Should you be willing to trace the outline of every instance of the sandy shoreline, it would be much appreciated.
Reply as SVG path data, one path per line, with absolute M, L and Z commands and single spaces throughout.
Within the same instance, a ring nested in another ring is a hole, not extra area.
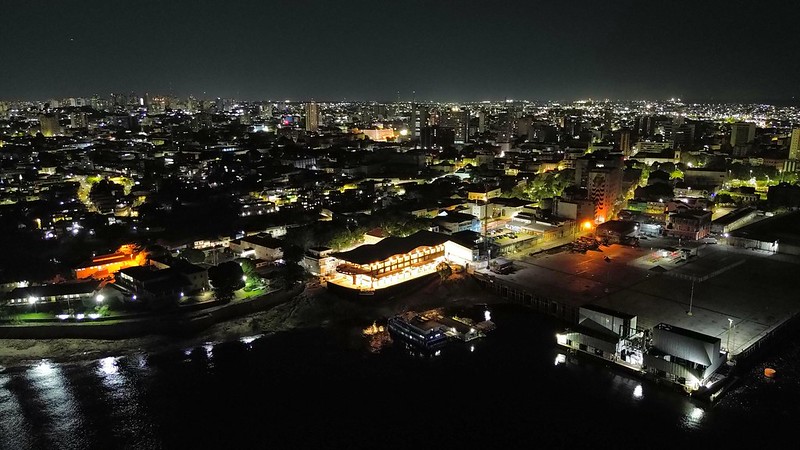
M 35 363 L 44 359 L 56 362 L 75 362 L 136 353 L 146 353 L 185 349 L 198 346 L 208 342 L 223 342 L 236 340 L 243 337 L 266 334 L 303 328 L 339 326 L 359 330 L 375 321 L 409 309 L 417 309 L 496 302 L 497 300 L 491 293 L 481 290 L 473 280 L 461 274 L 443 282 L 437 280 L 398 301 L 369 303 L 355 300 L 343 299 L 328 294 L 324 288 L 304 291 L 290 300 L 265 311 L 218 323 L 196 335 L 187 337 L 156 335 L 118 340 L 80 339 L 46 339 L 40 340 L 0 339 L 0 366 L 10 367 Z

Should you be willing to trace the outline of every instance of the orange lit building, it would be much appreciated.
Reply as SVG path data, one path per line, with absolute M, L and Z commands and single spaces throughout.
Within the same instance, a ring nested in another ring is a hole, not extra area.
M 114 273 L 124 268 L 144 265 L 147 259 L 145 252 L 136 252 L 135 248 L 131 245 L 123 245 L 115 253 L 96 256 L 88 263 L 74 269 L 75 277 L 78 279 L 88 278 L 101 279 L 112 277 Z
M 367 137 L 371 140 L 377 142 L 384 142 L 395 139 L 395 130 L 389 129 L 377 128 L 379 129 L 370 129 L 360 130 L 360 133 Z
M 438 267 L 443 261 L 465 266 L 474 260 L 473 250 L 453 241 L 451 236 L 427 231 L 420 231 L 406 237 L 388 237 L 374 244 L 362 245 L 350 251 L 332 255 L 337 259 L 336 275 L 328 279 L 328 285 L 333 284 L 347 289 L 363 291 L 372 291 L 389 287 L 436 273 Z

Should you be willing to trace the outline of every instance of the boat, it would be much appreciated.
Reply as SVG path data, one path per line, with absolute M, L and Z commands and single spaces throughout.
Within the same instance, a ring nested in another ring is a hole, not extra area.
M 391 334 L 398 339 L 426 350 L 433 350 L 442 347 L 448 342 L 448 338 L 445 326 L 437 322 L 412 312 L 409 312 L 392 317 L 388 321 L 388 329 Z

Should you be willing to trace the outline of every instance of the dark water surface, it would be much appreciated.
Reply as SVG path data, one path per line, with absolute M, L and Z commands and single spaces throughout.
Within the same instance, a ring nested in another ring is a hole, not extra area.
M 563 364 L 554 364 L 560 351 L 554 347 L 554 323 L 514 306 L 493 306 L 493 318 L 499 328 L 487 338 L 473 344 L 454 344 L 435 357 L 413 356 L 398 343 L 378 354 L 369 353 L 354 330 L 301 330 L 165 353 L 139 354 L 80 363 L 58 364 L 45 361 L 0 373 L 0 449 L 75 448 L 611 448 L 750 448 L 794 441 L 800 422 L 800 384 L 797 377 L 800 338 L 781 345 L 713 408 L 657 385 L 652 385 L 595 362 L 570 358 Z M 779 377 L 771 381 L 760 375 L 766 365 L 777 369 Z

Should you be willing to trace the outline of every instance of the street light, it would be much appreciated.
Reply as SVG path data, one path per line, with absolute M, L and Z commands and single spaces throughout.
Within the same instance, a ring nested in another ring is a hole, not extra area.
M 98 303 L 102 303 L 104 300 L 105 299 L 103 295 L 102 294 L 98 294 L 95 298 L 96 302 Z
M 733 320 L 734 319 L 728 318 L 729 323 L 729 327 L 727 343 L 728 353 L 728 360 L 730 360 L 732 351 L 730 345 L 731 336 L 732 332 Z

